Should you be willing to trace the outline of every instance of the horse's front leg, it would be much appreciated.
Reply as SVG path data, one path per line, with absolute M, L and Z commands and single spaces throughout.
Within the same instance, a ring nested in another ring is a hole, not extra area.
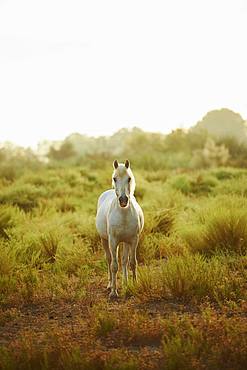
M 109 297 L 112 298 L 116 298 L 118 297 L 117 288 L 117 282 L 118 262 L 118 241 L 112 236 L 110 236 L 109 239 L 109 244 L 111 255 L 111 270 L 112 278 L 111 291 Z
M 130 244 L 130 268 L 132 272 L 133 276 L 133 280 L 136 281 L 137 277 L 137 264 L 136 253 L 137 247 L 139 240 L 139 238 L 137 237 L 133 239 Z
M 108 266 L 108 282 L 107 289 L 110 290 L 111 290 L 112 282 L 111 264 L 111 252 L 110 252 L 108 240 L 102 239 L 102 244 L 104 248 L 107 262 Z
M 128 267 L 129 248 L 129 245 L 126 243 L 124 243 L 123 248 L 122 262 L 123 278 L 123 283 L 126 285 L 128 281 L 128 270 L 127 265 Z

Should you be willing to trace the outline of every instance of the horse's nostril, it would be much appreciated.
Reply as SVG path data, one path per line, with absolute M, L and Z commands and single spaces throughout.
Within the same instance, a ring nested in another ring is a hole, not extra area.
M 121 205 L 127 205 L 128 201 L 128 197 L 125 195 L 123 195 L 119 197 L 120 206 Z

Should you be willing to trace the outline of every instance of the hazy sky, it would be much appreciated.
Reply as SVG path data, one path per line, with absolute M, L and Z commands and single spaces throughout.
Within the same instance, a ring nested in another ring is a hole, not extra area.
M 146 130 L 167 132 L 176 127 L 187 127 L 197 122 L 208 110 L 225 107 L 235 110 L 247 119 L 247 0 L 139 0 L 97 0 L 0 0 L 0 141 L 10 140 L 23 145 L 33 145 L 43 139 L 61 139 L 73 131 L 92 135 L 109 134 L 122 127 L 138 126 Z

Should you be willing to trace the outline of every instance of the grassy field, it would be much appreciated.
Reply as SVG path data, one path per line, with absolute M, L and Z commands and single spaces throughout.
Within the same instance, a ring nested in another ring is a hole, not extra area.
M 96 201 L 101 192 L 111 187 L 111 162 L 102 168 L 91 160 L 83 166 L 49 166 L 35 170 L 19 171 L 17 176 L 2 175 L 0 179 L 0 370 L 23 369 L 101 369 L 166 369 L 170 370 L 211 369 L 245 369 L 247 361 L 247 256 L 247 170 L 242 169 L 220 168 L 206 170 L 176 171 L 168 170 L 144 171 L 132 166 L 137 183 L 136 196 L 144 211 L 145 227 L 138 249 L 138 281 L 135 285 L 130 281 L 127 287 L 121 287 L 121 271 L 118 277 L 120 298 L 116 301 L 110 301 L 106 290 L 107 278 L 107 268 L 103 251 L 95 227 Z

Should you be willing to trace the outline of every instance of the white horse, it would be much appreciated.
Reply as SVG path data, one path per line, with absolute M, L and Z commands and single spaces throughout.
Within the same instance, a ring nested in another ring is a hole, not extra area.
M 108 190 L 101 194 L 98 200 L 96 223 L 96 227 L 102 241 L 105 251 L 108 264 L 108 271 L 109 283 L 107 288 L 111 290 L 110 297 L 114 298 L 118 297 L 116 280 L 118 269 L 118 245 L 122 242 L 124 243 L 122 260 L 123 276 L 124 283 L 127 283 L 128 277 L 127 267 L 130 258 L 130 267 L 133 273 L 133 279 L 136 280 L 136 267 L 137 263 L 136 256 L 136 250 L 138 243 L 140 234 L 144 225 L 144 216 L 141 208 L 134 197 L 135 183 L 135 179 L 131 170 L 129 161 L 127 159 L 125 164 L 118 163 L 116 159 L 113 163 L 114 172 L 113 170 L 112 181 L 114 189 Z

